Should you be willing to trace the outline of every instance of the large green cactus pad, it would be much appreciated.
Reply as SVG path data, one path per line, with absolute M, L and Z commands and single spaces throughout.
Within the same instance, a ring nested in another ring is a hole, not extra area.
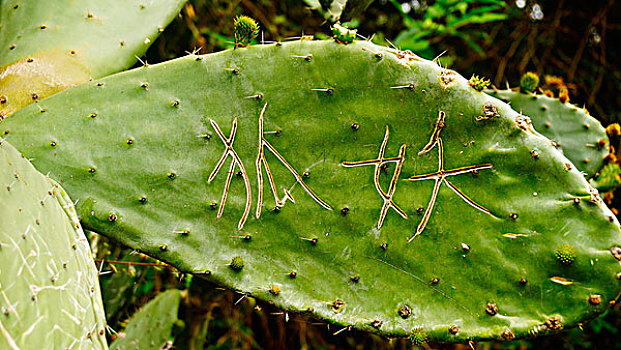
M 619 293 L 619 261 L 615 258 L 621 238 L 619 224 L 579 171 L 520 115 L 504 103 L 470 87 L 464 77 L 407 52 L 397 52 L 362 41 L 345 45 L 330 41 L 305 41 L 243 48 L 205 56 L 190 56 L 163 64 L 138 69 L 74 88 L 39 103 L 47 112 L 28 107 L 0 125 L 0 130 L 44 171 L 60 180 L 78 201 L 78 211 L 85 226 L 187 271 L 200 273 L 217 282 L 270 301 L 290 311 L 309 312 L 330 322 L 395 336 L 426 332 L 432 339 L 450 341 L 524 336 L 574 326 L 602 312 Z
M 5 97 L 0 107 L 0 114 L 10 114 L 27 104 L 87 80 L 91 77 L 98 78 L 128 68 L 136 62 L 136 58 L 142 55 L 163 29 L 179 11 L 185 0 L 128 0 L 109 2 L 94 0 L 58 0 L 51 2 L 32 0 L 4 0 L 0 4 L 0 96 Z
M 90 249 L 80 225 L 73 204 L 61 187 L 40 173 L 6 141 L 0 139 L 0 273 L 0 349 L 107 349 L 105 334 L 105 320 L 98 280 L 98 273 L 91 256 Z
M 592 177 L 603 165 L 604 159 L 609 152 L 609 141 L 604 127 L 584 109 L 567 102 L 562 102 L 558 99 L 546 96 L 509 90 L 486 90 L 487 93 L 509 103 L 515 109 L 530 117 L 536 130 L 553 141 L 556 146 L 575 164 L 577 168 L 585 173 L 587 177 Z

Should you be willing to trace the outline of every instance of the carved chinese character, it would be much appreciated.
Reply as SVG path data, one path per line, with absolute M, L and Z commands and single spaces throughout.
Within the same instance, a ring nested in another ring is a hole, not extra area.
M 267 107 L 267 102 L 260 113 L 259 120 L 259 146 L 258 153 L 255 165 L 256 165 L 258 184 L 258 202 L 256 212 L 256 218 L 260 218 L 261 211 L 263 200 L 263 178 L 262 167 L 264 167 L 267 175 L 270 186 L 274 196 L 276 208 L 280 208 L 284 206 L 287 200 L 295 202 L 290 190 L 285 189 L 282 199 L 278 195 L 275 181 L 265 156 L 265 149 L 271 152 L 285 167 L 294 177 L 301 186 L 319 205 L 328 210 L 332 210 L 330 206 L 315 194 L 305 183 L 302 178 L 298 173 L 274 147 L 265 139 L 264 134 L 263 123 L 265 111 Z M 244 212 L 238 224 L 238 230 L 242 229 L 248 217 L 250 210 L 252 198 L 251 190 L 248 175 L 241 160 L 233 147 L 234 142 L 237 129 L 237 117 L 233 121 L 231 131 L 229 138 L 226 137 L 216 122 L 210 119 L 210 122 L 225 147 L 223 154 L 208 178 L 209 183 L 216 177 L 219 171 L 229 156 L 232 158 L 216 218 L 220 218 L 223 213 L 232 179 L 237 166 L 240 170 L 239 174 L 243 177 L 246 189 L 246 204 Z
M 419 224 L 413 237 L 410 238 L 409 242 L 422 233 L 430 219 L 433 208 L 437 200 L 437 195 L 442 184 L 444 183 L 469 205 L 485 213 L 492 215 L 490 211 L 472 200 L 446 178 L 448 177 L 468 173 L 476 172 L 480 170 L 492 168 L 492 164 L 486 164 L 474 165 L 448 170 L 444 170 L 444 157 L 443 142 L 439 134 L 444 127 L 445 112 L 441 111 L 440 112 L 431 137 L 428 143 L 418 154 L 420 155 L 428 152 L 437 146 L 438 148 L 438 170 L 432 173 L 421 175 L 416 175 L 409 177 L 409 181 L 417 181 L 433 179 L 435 181 L 430 201 L 420 223 Z
M 237 127 L 237 117 L 233 121 L 231 131 L 229 138 L 226 138 L 216 122 L 210 119 L 210 123 L 225 146 L 225 149 L 220 159 L 211 173 L 208 179 L 209 184 L 217 175 L 221 167 L 229 156 L 232 158 L 218 211 L 216 217 L 221 218 L 225 205 L 233 175 L 235 171 L 235 167 L 238 166 L 243 177 L 246 189 L 246 204 L 244 212 L 238 224 L 238 230 L 242 229 L 249 215 L 252 197 L 248 175 L 239 157 L 233 147 L 233 143 L 235 138 Z
M 379 150 L 379 154 L 377 159 L 353 162 L 345 162 L 341 163 L 342 166 L 347 167 L 374 166 L 374 183 L 377 191 L 383 199 L 384 203 L 380 211 L 380 215 L 377 226 L 378 230 L 382 226 L 389 208 L 391 208 L 397 212 L 402 218 L 407 219 L 407 214 L 394 203 L 393 198 L 399 176 L 401 172 L 403 163 L 405 159 L 406 144 L 404 144 L 400 147 L 398 157 L 384 158 L 385 149 L 389 138 L 389 129 L 387 125 L 384 138 Z M 387 193 L 382 189 L 379 183 L 380 172 L 385 165 L 391 163 L 396 163 L 396 168 L 394 172 Z
M 331 207 L 317 196 L 305 183 L 302 178 L 298 173 L 285 159 L 265 138 L 263 124 L 264 116 L 267 106 L 266 102 L 259 116 L 259 149 L 257 159 L 255 164 L 256 166 L 258 181 L 258 203 L 256 211 L 256 218 L 260 217 L 263 199 L 263 184 L 262 165 L 267 175 L 274 198 L 276 207 L 279 208 L 283 207 L 288 199 L 295 202 L 289 190 L 285 189 L 283 199 L 279 198 L 273 176 L 271 172 L 267 161 L 265 157 L 265 148 L 271 152 L 285 167 L 308 194 L 321 206 L 325 209 L 331 210 Z

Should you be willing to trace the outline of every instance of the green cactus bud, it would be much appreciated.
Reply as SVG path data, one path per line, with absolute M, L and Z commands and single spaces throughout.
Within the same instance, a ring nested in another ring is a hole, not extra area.
M 257 37 L 259 33 L 259 26 L 257 22 L 253 19 L 247 16 L 242 15 L 236 17 L 234 21 L 234 38 L 236 47 L 245 47 L 249 46 L 253 39 Z
M 415 328 L 411 334 L 410 334 L 409 338 L 413 345 L 418 347 L 422 346 L 427 343 L 429 337 L 428 336 L 426 332 L 421 328 Z
M 539 77 L 536 73 L 532 72 L 527 72 L 521 77 L 520 82 L 520 91 L 524 93 L 531 93 L 535 92 L 538 87 L 540 82 Z
M 331 28 L 335 39 L 338 43 L 347 44 L 353 42 L 356 37 L 357 30 L 353 30 L 349 29 L 345 26 L 341 26 L 337 21 Z
M 232 258 L 230 263 L 229 264 L 230 268 L 235 271 L 237 272 L 241 271 L 244 267 L 244 261 L 242 257 L 240 256 L 236 256 Z
M 484 77 L 481 78 L 477 75 L 473 74 L 468 83 L 473 88 L 478 91 L 482 91 L 488 87 L 491 84 L 489 80 L 484 78 Z
M 576 259 L 577 250 L 573 246 L 566 244 L 562 244 L 557 247 L 554 253 L 557 261 L 561 264 L 565 265 L 569 265 L 573 264 Z

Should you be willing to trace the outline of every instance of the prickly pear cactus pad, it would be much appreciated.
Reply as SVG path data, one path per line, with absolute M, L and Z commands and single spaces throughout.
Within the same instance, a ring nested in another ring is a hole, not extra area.
M 50 3 L 34 0 L 5 0 L 0 3 L 0 96 L 5 97 L 0 106 L 0 113 L 7 115 L 28 104 L 74 85 L 87 81 L 91 77 L 98 78 L 128 68 L 136 62 L 136 57 L 142 56 L 149 46 L 180 10 L 186 0 L 122 0 L 112 1 L 84 0 L 56 0 Z
M 601 313 L 620 292 L 621 233 L 619 223 L 581 174 L 546 138 L 535 132 L 528 117 L 518 114 L 506 104 L 472 88 L 462 76 L 416 56 L 358 41 L 346 45 L 332 41 L 305 41 L 241 48 L 204 56 L 190 56 L 159 65 L 145 67 L 86 84 L 39 102 L 45 113 L 29 106 L 0 125 L 0 130 L 41 169 L 60 181 L 78 201 L 78 211 L 85 227 L 110 236 L 173 265 L 296 312 L 308 312 L 326 321 L 393 336 L 417 335 L 416 339 L 463 341 L 470 339 L 511 339 L 573 327 Z M 560 245 L 572 246 L 575 256 L 557 260 Z
M 126 328 L 110 346 L 110 350 L 147 349 L 160 349 L 171 348 L 174 341 L 172 334 L 173 327 L 178 320 L 177 315 L 181 298 L 181 291 L 176 290 L 168 290 L 160 294 L 148 303 L 140 310 L 134 314 L 127 324 Z
M 579 170 L 584 172 L 587 177 L 592 177 L 603 165 L 604 159 L 609 152 L 609 141 L 604 127 L 584 109 L 567 102 L 563 103 L 559 99 L 537 94 L 508 90 L 485 90 L 491 95 L 509 103 L 512 108 L 530 117 L 536 130 L 553 141 L 554 145 L 565 154 L 565 156 L 573 162 Z
M 611 191 L 620 186 L 621 184 L 621 167 L 616 163 L 609 163 L 602 168 L 595 177 L 589 180 L 592 186 L 603 192 Z
M 98 281 L 98 273 L 72 203 L 62 188 L 48 178 L 37 172 L 26 159 L 6 141 L 0 138 L 0 214 L 2 224 L 0 230 L 0 349 L 107 349 L 105 334 L 105 319 Z

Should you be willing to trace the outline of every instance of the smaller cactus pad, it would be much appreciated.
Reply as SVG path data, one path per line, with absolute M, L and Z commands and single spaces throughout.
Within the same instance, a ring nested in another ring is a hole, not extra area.
M 593 176 L 604 164 L 604 159 L 609 152 L 609 141 L 605 130 L 601 124 L 584 109 L 548 96 L 535 94 L 527 94 L 510 90 L 486 90 L 487 93 L 510 104 L 512 108 L 530 117 L 536 131 L 550 139 L 555 147 L 562 151 L 567 158 L 571 160 L 573 164 L 589 178 Z
M 61 187 L 37 171 L 16 149 L 0 137 L 0 349 L 107 349 L 105 330 L 106 324 L 99 286 L 98 275 L 88 243 L 80 225 L 72 202 Z
M 154 349 L 171 349 L 174 342 L 172 333 L 174 325 L 178 320 L 178 311 L 181 298 L 181 291 L 174 289 L 162 292 L 133 315 L 127 324 L 125 330 L 120 333 L 115 341 L 110 346 L 110 350 L 131 350 Z

